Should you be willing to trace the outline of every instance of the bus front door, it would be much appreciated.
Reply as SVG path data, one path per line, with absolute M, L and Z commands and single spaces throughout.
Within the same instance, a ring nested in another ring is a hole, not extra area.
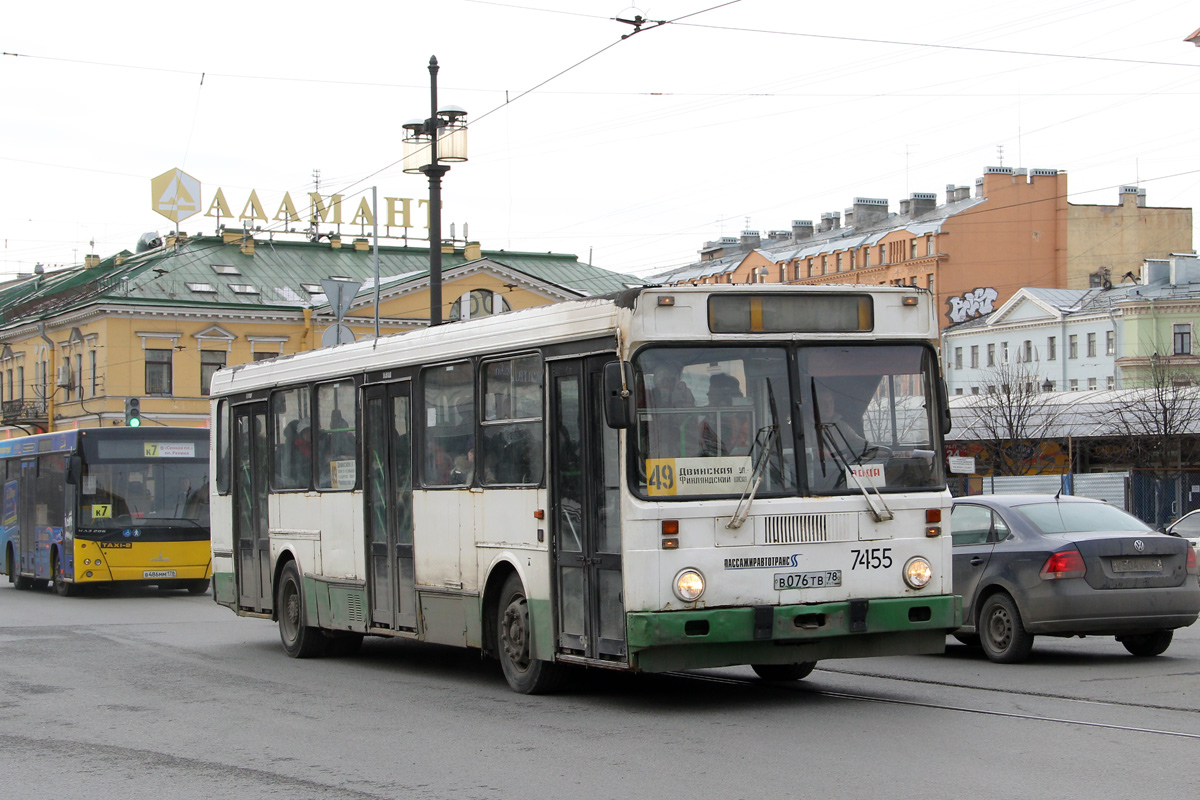
M 269 469 L 266 403 L 252 403 L 233 407 L 233 462 L 234 538 L 236 549 L 238 604 L 242 609 L 269 612 L 273 606 L 271 580 L 272 570 L 269 542 L 267 482 Z
M 556 564 L 556 602 L 559 648 L 592 659 L 624 661 L 626 653 L 622 584 L 619 459 L 617 431 L 606 426 L 603 415 L 602 366 L 607 357 L 551 363 L 550 372 L 552 394 L 551 425 L 552 436 L 550 480 L 554 553 Z
M 366 388 L 364 417 L 365 465 L 364 488 L 366 544 L 370 559 L 369 578 L 372 626 L 416 632 L 417 623 L 413 540 L 410 395 L 408 382 Z

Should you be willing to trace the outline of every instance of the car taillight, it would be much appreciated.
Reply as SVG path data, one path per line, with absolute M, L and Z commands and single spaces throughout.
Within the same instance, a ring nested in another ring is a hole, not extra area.
M 1044 565 L 1039 576 L 1044 580 L 1052 580 L 1083 577 L 1087 571 L 1081 553 L 1076 549 L 1070 549 L 1053 554 Z
M 1196 575 L 1200 575 L 1200 567 L 1198 567 L 1198 563 L 1196 550 L 1189 545 L 1186 558 L 1186 570 L 1187 574 Z

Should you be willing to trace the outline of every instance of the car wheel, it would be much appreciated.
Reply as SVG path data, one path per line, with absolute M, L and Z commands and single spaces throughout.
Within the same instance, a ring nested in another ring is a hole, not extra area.
M 979 634 L 962 634 L 956 633 L 951 635 L 962 644 L 971 647 L 976 648 L 981 646 L 981 640 Z
M 980 642 L 985 653 L 990 660 L 997 663 L 1018 663 L 1026 660 L 1031 652 L 1034 636 L 1026 631 L 1015 603 L 1011 597 L 1005 594 L 993 594 L 983 605 L 978 626 Z
M 306 618 L 304 606 L 302 587 L 298 570 L 294 561 L 290 561 L 283 567 L 277 592 L 277 606 L 278 622 L 281 640 L 288 655 L 294 658 L 311 658 L 320 656 L 325 652 L 327 639 L 319 628 L 304 625 Z
M 513 690 L 523 694 L 539 694 L 557 690 L 565 681 L 565 666 L 553 662 L 532 658 L 530 645 L 532 631 L 529 618 L 527 600 L 521 580 L 516 573 L 511 573 L 504 583 L 498 603 L 495 626 L 495 641 L 504 676 Z
M 772 681 L 794 681 L 801 680 L 811 674 L 815 667 L 817 662 L 813 661 L 794 664 L 772 664 L 768 665 L 756 664 L 751 665 L 752 670 L 763 680 Z
M 1118 637 L 1119 641 L 1131 655 L 1139 657 L 1154 657 L 1160 655 L 1167 650 L 1173 639 L 1173 630 L 1164 630 L 1151 633 Z
M 209 589 L 210 583 L 209 579 L 197 579 L 186 582 L 187 591 L 192 594 L 201 595 L 207 593 Z

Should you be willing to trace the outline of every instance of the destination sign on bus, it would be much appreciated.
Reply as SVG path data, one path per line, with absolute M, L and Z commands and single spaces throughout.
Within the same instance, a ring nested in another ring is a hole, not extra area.
M 191 442 L 145 442 L 144 447 L 144 455 L 148 458 L 195 458 L 195 445 Z
M 868 332 L 874 328 L 873 302 L 871 297 L 861 294 L 835 294 L 829 293 L 795 294 L 761 294 L 712 295 L 709 299 L 709 328 L 714 333 L 771 333 Z
M 753 466 L 749 456 L 730 457 L 668 458 L 646 460 L 647 492 L 650 496 L 664 496 L 706 494 L 735 494 L 743 491 L 753 471 Z

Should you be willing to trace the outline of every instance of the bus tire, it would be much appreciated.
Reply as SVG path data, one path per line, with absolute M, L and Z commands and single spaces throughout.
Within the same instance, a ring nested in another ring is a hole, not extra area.
M 54 589 L 57 594 L 62 597 L 70 597 L 77 594 L 77 588 L 75 584 L 68 582 L 65 578 L 65 574 L 60 565 L 59 555 L 57 549 L 52 556 L 51 570 L 52 570 Z
M 1161 630 L 1150 633 L 1117 637 L 1117 639 L 1131 655 L 1145 658 L 1159 656 L 1168 649 L 1173 639 L 1173 630 Z
M 814 670 L 817 661 L 792 664 L 757 664 L 751 665 L 752 670 L 763 680 L 770 681 L 795 681 L 804 679 Z
M 210 585 L 210 579 L 195 579 L 186 582 L 187 591 L 192 594 L 201 595 L 208 592 Z
M 520 577 L 513 572 L 507 578 L 500 593 L 496 616 L 495 639 L 497 652 L 505 678 L 514 691 L 524 694 L 538 694 L 556 691 L 565 681 L 566 673 L 563 665 L 533 658 L 530 649 L 532 632 L 529 618 L 527 598 Z
M 289 561 L 282 570 L 277 593 L 276 604 L 281 641 L 288 655 L 294 658 L 311 658 L 321 656 L 325 650 L 327 639 L 319 628 L 304 625 L 306 619 L 302 586 L 298 568 L 294 561 Z

